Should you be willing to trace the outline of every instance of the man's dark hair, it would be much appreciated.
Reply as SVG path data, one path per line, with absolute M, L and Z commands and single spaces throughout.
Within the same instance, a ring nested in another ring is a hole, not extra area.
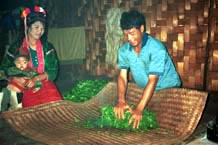
M 143 27 L 146 28 L 145 23 L 145 19 L 144 15 L 136 10 L 131 10 L 128 12 L 123 12 L 121 16 L 120 23 L 121 28 L 122 30 L 126 30 L 130 29 L 134 27 L 138 29 L 140 29 L 141 25 L 145 26 Z

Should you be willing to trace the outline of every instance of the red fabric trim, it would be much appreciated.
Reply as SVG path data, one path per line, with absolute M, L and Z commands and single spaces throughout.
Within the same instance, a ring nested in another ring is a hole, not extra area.
M 37 49 L 36 49 L 38 60 L 38 64 L 39 64 L 37 68 L 37 72 L 40 74 L 44 72 L 44 54 L 42 45 L 40 40 L 38 40 L 37 43 Z M 20 49 L 20 54 L 29 54 L 27 55 L 31 58 L 30 52 L 29 53 L 29 48 L 27 40 L 24 38 L 22 46 Z M 33 68 L 32 59 L 31 59 L 30 60 L 29 65 L 32 69 Z
M 22 100 L 22 106 L 24 107 L 28 107 L 37 105 L 50 102 L 59 100 L 63 100 L 63 99 L 55 85 L 54 82 L 50 81 L 48 81 L 44 80 L 43 82 L 42 80 L 42 87 L 35 93 L 33 93 L 33 89 L 35 88 L 32 88 L 28 90 L 24 90 Z

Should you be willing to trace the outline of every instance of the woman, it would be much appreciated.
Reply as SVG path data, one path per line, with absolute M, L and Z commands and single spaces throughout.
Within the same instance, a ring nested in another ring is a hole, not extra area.
M 30 68 L 32 68 L 38 72 L 38 75 L 32 78 L 22 77 L 10 77 L 9 79 L 12 81 L 17 82 L 27 88 L 30 88 L 23 92 L 22 103 L 23 107 L 28 107 L 36 105 L 53 101 L 62 100 L 62 98 L 60 94 L 53 81 L 54 81 L 57 75 L 58 69 L 58 61 L 56 53 L 54 48 L 51 43 L 47 41 L 45 36 L 46 18 L 46 13 L 43 8 L 38 6 L 34 6 L 33 8 L 28 8 L 24 9 L 21 15 L 24 21 L 24 31 L 25 37 L 21 41 L 17 42 L 7 50 L 2 63 L 2 68 L 6 69 L 13 65 L 13 58 L 17 53 L 29 56 L 30 60 L 29 64 L 28 64 Z M 42 86 L 39 91 L 35 92 L 34 87 L 37 82 L 41 82 Z

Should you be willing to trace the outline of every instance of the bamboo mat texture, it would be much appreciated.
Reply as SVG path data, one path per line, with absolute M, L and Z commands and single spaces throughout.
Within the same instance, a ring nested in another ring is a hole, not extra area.
M 11 125 L 11 127 L 24 136 L 40 142 L 51 145 L 65 145 L 88 144 L 126 144 L 130 145 L 133 144 L 160 145 L 158 144 L 164 145 L 177 144 L 182 142 L 192 134 L 196 127 L 201 117 L 207 98 L 207 92 L 183 88 L 176 88 L 166 89 L 156 92 L 149 103 L 148 108 L 149 108 L 156 113 L 158 122 L 160 123 L 160 128 L 152 130 L 148 132 L 134 132 L 108 128 L 79 128 L 75 126 L 75 120 L 86 120 L 92 118 L 96 118 L 100 116 L 99 110 L 104 106 L 108 104 L 115 104 L 117 99 L 117 86 L 115 82 L 109 82 L 94 98 L 83 103 L 76 103 L 64 100 L 40 105 L 32 107 L 9 111 L 2 113 L 3 118 Z M 143 89 L 139 88 L 134 84 L 128 84 L 127 101 L 134 104 L 138 102 L 142 93 Z

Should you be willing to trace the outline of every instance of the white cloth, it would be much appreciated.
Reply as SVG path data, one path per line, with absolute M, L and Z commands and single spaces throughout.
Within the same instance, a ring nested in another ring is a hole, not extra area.
M 1 112 L 1 107 L 3 96 L 3 92 L 0 92 L 0 110 Z
M 22 105 L 18 103 L 17 94 L 16 92 L 12 91 L 11 92 L 10 102 L 10 106 L 9 110 L 14 110 L 15 109 L 22 108 Z

